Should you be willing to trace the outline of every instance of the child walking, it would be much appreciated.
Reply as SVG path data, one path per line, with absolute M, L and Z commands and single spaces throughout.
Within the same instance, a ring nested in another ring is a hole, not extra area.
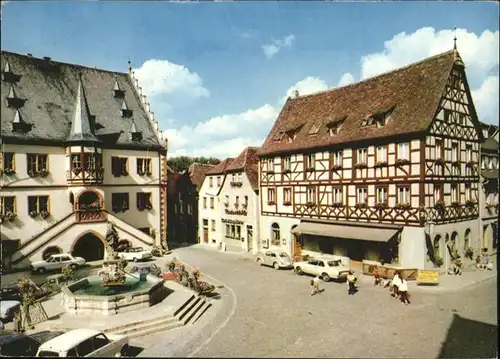
M 399 291 L 400 299 L 403 304 L 410 304 L 409 296 L 408 291 L 407 281 L 404 279 L 402 279 L 399 287 Z

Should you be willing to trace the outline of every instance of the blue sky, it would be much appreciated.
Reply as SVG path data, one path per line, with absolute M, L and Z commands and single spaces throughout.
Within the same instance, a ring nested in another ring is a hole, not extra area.
M 49 56 L 58 61 L 69 62 L 118 71 L 126 71 L 129 58 L 141 83 L 149 97 L 153 111 L 169 138 L 171 154 L 235 156 L 247 145 L 261 145 L 286 97 L 295 87 L 304 94 L 360 80 L 450 49 L 453 45 L 451 29 L 457 27 L 458 47 L 466 63 L 470 85 L 482 120 L 492 123 L 498 122 L 498 4 L 491 2 L 299 2 L 248 2 L 188 3 L 152 2 L 98 2 L 12 1 L 2 6 L 2 50 L 31 54 L 38 57 Z

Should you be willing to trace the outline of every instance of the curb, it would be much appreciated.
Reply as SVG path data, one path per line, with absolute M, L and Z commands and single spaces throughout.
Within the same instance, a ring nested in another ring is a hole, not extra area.
M 440 288 L 438 284 L 435 288 L 429 287 L 428 286 L 429 290 L 425 289 L 422 289 L 426 287 L 418 286 L 418 285 L 413 288 L 413 290 L 430 293 L 435 292 L 443 293 L 445 292 L 450 293 L 459 291 L 478 284 L 483 283 L 489 280 L 496 279 L 497 275 L 493 276 L 489 277 L 479 280 L 457 287 L 451 288 L 441 287 Z

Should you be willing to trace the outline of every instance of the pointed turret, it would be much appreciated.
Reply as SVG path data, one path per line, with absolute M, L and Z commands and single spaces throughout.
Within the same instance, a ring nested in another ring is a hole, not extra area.
M 67 139 L 68 142 L 100 142 L 95 135 L 95 129 L 93 120 L 89 110 L 82 82 L 81 75 L 79 75 L 79 78 L 77 94 L 72 124 L 70 133 Z
M 14 117 L 12 124 L 13 124 L 13 131 L 16 132 L 27 132 L 31 129 L 31 125 L 25 122 L 19 110 L 17 109 L 16 109 Z

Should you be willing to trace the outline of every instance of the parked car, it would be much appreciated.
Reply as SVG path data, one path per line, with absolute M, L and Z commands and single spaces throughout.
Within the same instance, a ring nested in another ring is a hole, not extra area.
M 15 284 L 10 285 L 1 289 L 0 295 L 0 299 L 3 300 L 8 300 L 21 301 L 21 294 L 19 284 L 15 283 Z M 35 295 L 35 299 L 39 299 L 44 297 L 48 295 L 47 291 L 46 291 L 42 289 L 37 286 L 31 281 L 34 286 L 35 286 L 36 290 Z
M 75 257 L 70 254 L 55 254 L 44 260 L 36 262 L 31 264 L 31 272 L 37 272 L 42 273 L 46 271 L 55 270 L 59 270 L 69 265 L 75 268 L 84 265 L 86 262 L 84 258 L 80 257 Z
M 162 271 L 161 270 L 154 262 L 148 262 L 144 263 L 135 263 L 131 265 L 129 270 L 128 271 L 129 273 L 134 274 L 140 275 L 140 274 L 144 275 L 151 274 L 155 276 L 160 276 Z
M 269 250 L 264 253 L 259 254 L 256 260 L 259 265 L 263 265 L 272 266 L 277 270 L 281 268 L 291 268 L 293 267 L 291 259 L 288 254 L 280 250 Z
M 16 312 L 20 309 L 21 302 L 17 300 L 1 300 L 0 303 L 0 320 L 4 323 L 6 323 L 12 321 Z
M 130 247 L 123 250 L 125 251 L 119 252 L 117 253 L 119 257 L 123 259 L 128 261 L 132 261 L 136 262 L 142 260 L 150 259 L 153 257 L 152 252 L 141 247 Z
M 345 279 L 349 273 L 350 268 L 344 265 L 341 259 L 324 258 L 320 257 L 318 258 L 312 258 L 307 261 L 303 261 L 295 262 L 293 265 L 295 272 L 300 275 L 304 274 L 308 274 L 316 276 L 319 275 L 326 283 L 332 279 Z
M 35 356 L 40 345 L 47 341 L 64 333 L 60 331 L 45 331 L 29 334 L 20 333 L 9 331 L 0 332 L 0 357 L 33 357 Z
M 128 349 L 128 336 L 105 334 L 101 331 L 92 329 L 74 329 L 50 340 L 42 344 L 38 349 L 36 356 L 41 357 L 99 357 L 126 356 Z

